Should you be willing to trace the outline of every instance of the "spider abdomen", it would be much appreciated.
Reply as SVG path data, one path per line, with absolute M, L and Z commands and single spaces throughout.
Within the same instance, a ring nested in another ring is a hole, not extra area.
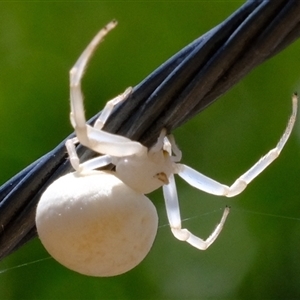
M 44 193 L 37 207 L 36 222 L 38 233 L 42 243 L 50 254 L 63 265 L 79 273 L 92 276 L 112 276 L 124 273 L 138 265 L 148 253 L 153 243 L 157 231 L 158 219 L 155 207 L 147 197 L 134 191 L 117 178 L 112 172 L 90 171 L 85 174 L 70 173 L 58 179 Z

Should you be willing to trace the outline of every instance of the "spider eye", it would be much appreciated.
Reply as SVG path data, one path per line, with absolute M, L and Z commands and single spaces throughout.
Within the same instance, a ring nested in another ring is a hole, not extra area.
M 167 175 L 163 172 L 159 172 L 161 173 L 157 173 L 154 177 L 163 182 L 163 184 L 167 184 L 165 185 L 169 184 L 169 181 Z

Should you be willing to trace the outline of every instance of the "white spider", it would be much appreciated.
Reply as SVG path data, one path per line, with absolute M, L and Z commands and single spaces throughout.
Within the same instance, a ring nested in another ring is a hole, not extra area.
M 123 94 L 108 102 L 93 127 L 86 124 L 80 83 L 87 63 L 98 44 L 109 31 L 117 25 L 114 20 L 98 33 L 82 54 L 70 72 L 71 114 L 71 122 L 78 137 L 65 142 L 70 157 L 70 161 L 75 171 L 59 178 L 44 192 L 38 205 L 36 215 L 36 223 L 39 236 L 44 246 L 55 259 L 67 267 L 80 273 L 92 276 L 112 276 L 126 272 L 140 263 L 150 250 L 156 235 L 158 223 L 157 213 L 153 204 L 144 194 L 150 193 L 162 186 L 169 223 L 175 237 L 190 244 L 198 249 L 205 250 L 214 242 L 220 233 L 230 210 L 226 207 L 220 222 L 210 236 L 205 241 L 182 227 L 178 200 L 174 178 L 174 174 L 177 174 L 194 187 L 211 194 L 232 197 L 242 192 L 250 182 L 278 157 L 292 130 L 295 120 L 297 108 L 297 97 L 293 95 L 293 111 L 286 129 L 278 144 L 229 187 L 199 173 L 186 165 L 180 164 L 181 154 L 171 135 L 166 136 L 166 129 L 162 131 L 155 145 L 148 149 L 139 143 L 118 135 L 108 133 L 101 130 L 115 105 L 121 101 L 125 100 L 132 90 L 128 88 Z M 98 153 L 105 154 L 80 164 L 75 147 L 78 142 Z M 115 165 L 115 171 L 98 171 L 97 169 L 110 164 Z

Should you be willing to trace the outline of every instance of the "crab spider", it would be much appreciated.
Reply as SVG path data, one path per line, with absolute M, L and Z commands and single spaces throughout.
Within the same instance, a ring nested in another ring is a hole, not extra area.
M 205 250 L 215 241 L 222 229 L 230 209 L 225 208 L 220 222 L 210 236 L 204 240 L 182 228 L 178 198 L 173 174 L 177 174 L 195 188 L 214 195 L 232 197 L 242 192 L 250 182 L 278 157 L 289 137 L 295 121 L 297 109 L 297 96 L 293 95 L 293 110 L 286 129 L 278 144 L 230 186 L 226 186 L 206 176 L 179 162 L 181 158 L 181 152 L 176 145 L 172 135 L 165 135 L 167 130 L 163 129 L 155 145 L 148 149 L 143 145 L 128 138 L 105 132 L 102 128 L 116 104 L 125 100 L 131 92 L 130 88 L 114 99 L 108 102 L 93 127 L 86 124 L 80 83 L 87 63 L 98 44 L 109 31 L 117 24 L 113 21 L 98 33 L 82 54 L 70 72 L 71 111 L 70 116 L 72 125 L 75 129 L 76 137 L 67 141 L 66 145 L 71 164 L 76 171 L 59 178 L 44 192 L 37 207 L 36 216 L 36 223 L 39 236 L 44 246 L 55 259 L 67 267 L 80 273 L 92 276 L 114 276 L 130 270 L 142 261 L 149 251 L 155 238 L 158 224 L 157 213 L 151 201 L 145 195 L 163 186 L 167 215 L 172 232 L 177 239 L 187 242 L 198 249 Z M 82 163 L 77 156 L 75 145 L 78 142 L 102 155 Z M 96 170 L 109 164 L 115 165 L 114 171 L 102 171 Z

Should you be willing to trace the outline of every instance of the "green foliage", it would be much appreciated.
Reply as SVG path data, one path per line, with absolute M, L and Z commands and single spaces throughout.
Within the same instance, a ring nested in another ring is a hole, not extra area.
M 217 223 L 226 204 L 232 207 L 226 226 L 215 244 L 203 253 L 175 239 L 168 229 L 161 191 L 149 196 L 157 206 L 161 224 L 155 244 L 147 257 L 138 267 L 124 275 L 111 278 L 91 278 L 77 274 L 61 266 L 51 258 L 43 261 L 14 269 L 9 269 L 48 256 L 37 238 L 0 263 L 0 299 L 292 299 L 300 298 L 300 184 L 300 124 L 299 120 L 290 140 L 279 159 L 250 185 L 245 192 L 233 199 L 224 199 L 208 195 L 194 189 L 178 179 L 178 188 L 184 225 L 200 236 L 205 238 Z M 51 149 L 70 133 L 68 93 L 68 72 L 84 48 L 97 31 L 114 17 L 120 24 L 106 39 L 91 62 L 83 83 L 87 114 L 91 116 L 101 109 L 106 101 L 124 90 L 127 86 L 135 85 L 164 61 L 184 46 L 223 20 L 241 5 L 244 1 L 207 1 L 179 2 L 175 1 L 63 2 L 0 3 L 0 122 L 2 146 L 0 151 L 1 183 Z M 299 59 L 300 43 L 296 42 L 282 53 L 255 70 L 217 102 L 174 133 L 183 154 L 183 162 L 228 185 L 275 145 L 283 132 L 291 110 L 290 95 L 300 86 Z

